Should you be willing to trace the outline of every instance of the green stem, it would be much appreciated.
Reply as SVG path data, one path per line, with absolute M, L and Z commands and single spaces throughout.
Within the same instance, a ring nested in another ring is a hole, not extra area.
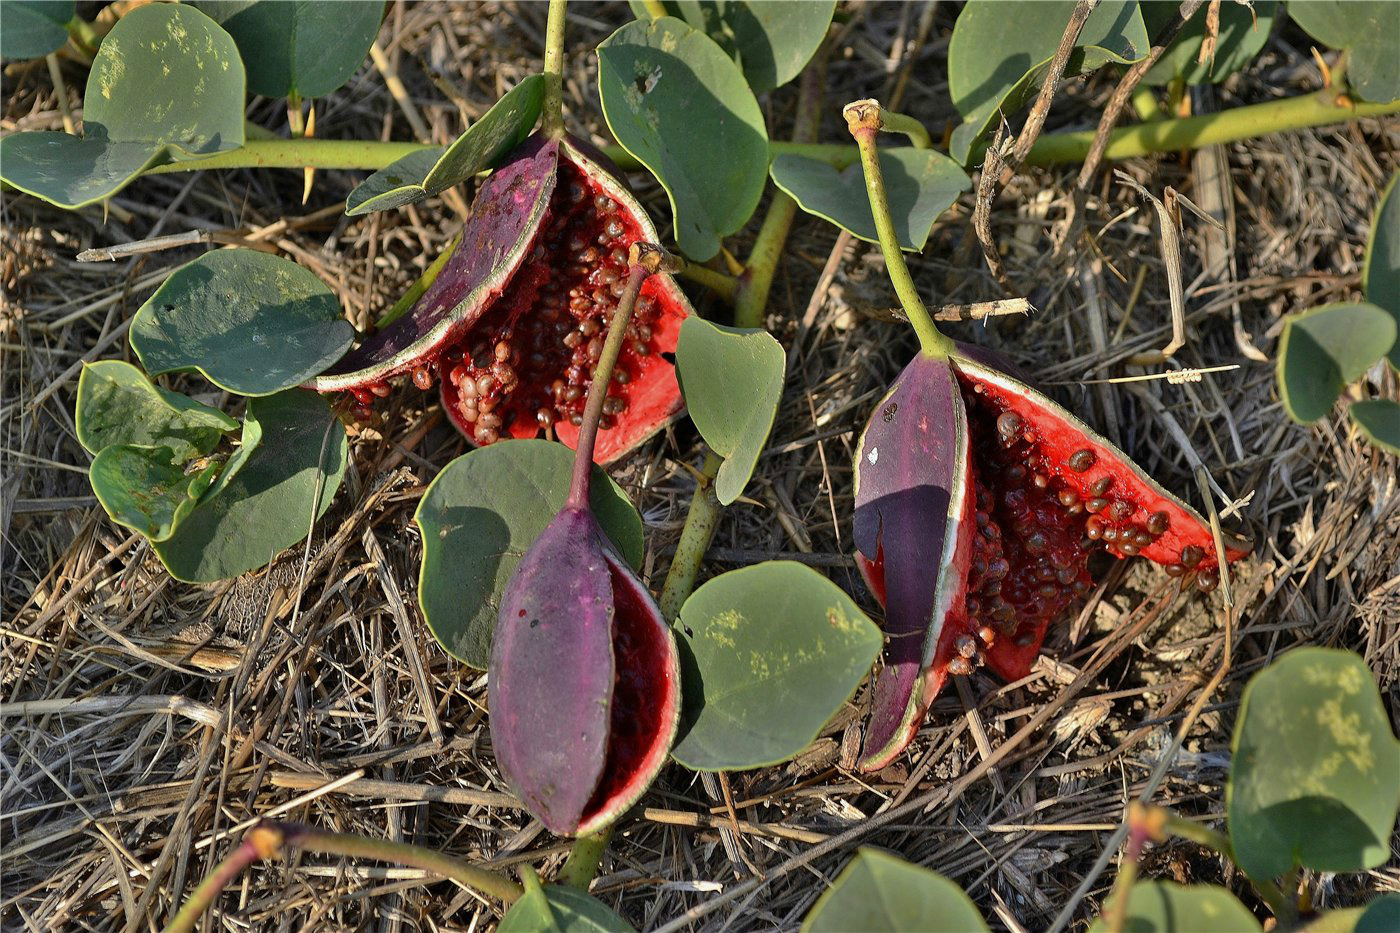
M 907 316 L 917 335 L 924 355 L 947 358 L 953 349 L 953 342 L 939 331 L 918 293 L 898 242 L 890 211 L 878 155 L 877 137 L 885 116 L 876 101 L 866 100 L 847 105 L 845 112 L 851 133 L 859 145 L 868 196 L 887 272 Z
M 653 19 L 657 19 L 668 15 L 661 0 L 643 0 L 643 4 L 649 16 Z
M 1158 122 L 1164 119 L 1164 114 L 1161 106 L 1158 102 L 1155 88 L 1142 83 L 1133 93 L 1131 101 L 1139 120 L 1143 122 Z
M 926 128 L 919 122 L 913 118 L 903 114 L 885 110 L 881 110 L 881 131 L 904 134 L 909 138 L 915 148 L 924 149 L 932 149 L 932 140 Z
M 664 583 L 659 603 L 663 616 L 669 623 L 679 617 L 680 610 L 693 589 L 698 572 L 722 511 L 714 492 L 713 482 L 724 459 L 708 450 L 689 508 L 679 541 Z
M 1162 829 L 1165 833 L 1185 839 L 1212 850 L 1225 857 L 1234 860 L 1233 848 L 1230 839 L 1225 835 L 1207 826 L 1187 819 L 1168 809 L 1154 806 L 1143 806 L 1143 813 L 1146 818 L 1160 820 Z M 1297 914 L 1293 904 L 1280 887 L 1270 880 L 1258 880 L 1250 878 L 1250 882 L 1278 919 L 1283 921 Z
M 641 244 L 633 244 L 629 258 L 630 266 L 626 286 L 611 320 L 606 340 L 596 365 L 577 440 L 572 480 L 567 505 L 573 508 L 587 509 L 589 505 L 589 490 L 597 432 L 607 394 L 642 283 L 651 271 L 643 262 Z
M 190 933 L 223 889 L 253 863 L 275 857 L 289 847 L 327 855 L 375 859 L 429 871 L 508 904 L 513 903 L 522 893 L 519 886 L 498 873 L 476 867 L 431 849 L 414 845 L 321 831 L 304 825 L 264 820 L 250 829 L 241 841 L 195 890 L 168 923 L 164 933 Z
M 733 302 L 740 284 L 740 280 L 727 274 L 699 264 L 688 263 L 679 271 L 678 276 L 701 285 L 714 292 L 727 302 Z
M 763 316 L 779 260 L 797 210 L 796 202 L 783 191 L 775 191 L 770 207 L 757 236 L 744 273 L 738 280 L 734 301 L 734 325 L 743 328 L 759 328 L 763 326 Z
M 94 24 L 75 15 L 65 26 L 70 37 L 81 49 L 89 54 L 94 54 L 101 44 L 103 36 L 97 29 Z
M 557 881 L 586 892 L 597 873 L 602 856 L 614 831 L 611 825 L 594 833 L 580 837 L 576 840 L 564 865 L 560 870 Z
M 1355 102 L 1347 107 L 1337 105 L 1335 90 L 1315 93 L 1194 116 L 1120 128 L 1111 134 L 1104 158 L 1117 161 L 1158 152 L 1179 151 L 1287 131 L 1400 113 L 1400 100 L 1384 103 Z M 319 139 L 250 140 L 239 148 L 200 159 L 170 163 L 147 169 L 146 174 L 237 168 L 305 168 L 378 170 L 411 153 L 434 147 L 417 143 Z M 1082 161 L 1090 149 L 1094 130 L 1041 135 L 1027 158 L 1026 165 L 1044 166 Z M 859 161 L 858 148 L 846 144 L 770 141 L 769 158 L 784 154 L 795 154 L 842 169 Z M 622 170 L 640 170 L 641 164 L 618 145 L 602 149 Z M 968 164 L 980 164 L 986 146 L 972 149 Z
M 562 138 L 565 133 L 562 111 L 563 93 L 562 71 L 566 0 L 550 0 L 548 9 L 543 70 L 545 84 L 541 128 L 544 135 L 555 139 Z

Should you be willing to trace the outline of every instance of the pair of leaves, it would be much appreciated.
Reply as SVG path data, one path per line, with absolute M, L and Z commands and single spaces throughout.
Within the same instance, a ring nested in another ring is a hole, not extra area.
M 970 178 L 954 160 L 932 150 L 903 147 L 880 150 L 879 154 L 889 207 L 899 245 L 906 251 L 922 252 L 936 218 L 951 206 L 959 194 L 971 188 Z M 879 243 L 861 166 L 856 164 L 839 171 L 828 163 L 786 152 L 774 159 L 769 172 L 776 186 L 793 198 L 804 211 L 823 218 L 868 242 Z
M 667 15 L 681 19 L 709 36 L 740 68 L 754 94 L 760 94 L 792 81 L 815 53 L 825 37 L 835 9 L 835 0 L 763 0 L 759 3 L 740 0 L 665 0 L 662 5 Z M 642 0 L 629 0 L 629 5 L 637 19 L 651 19 L 650 14 Z
M 64 208 L 75 209 L 111 196 L 149 167 L 170 162 L 195 160 L 244 145 L 244 68 L 233 39 L 208 17 L 189 6 L 159 3 L 139 7 L 127 13 L 104 39 L 91 67 L 84 99 L 84 137 L 49 131 L 17 133 L 0 140 L 0 177 L 12 186 Z
M 1366 373 L 1383 356 L 1395 370 L 1400 371 L 1400 195 L 1396 194 L 1399 175 L 1390 179 L 1374 218 L 1363 271 L 1363 289 L 1368 300 L 1328 305 L 1289 316 L 1280 340 L 1277 370 L 1278 387 L 1287 412 L 1295 421 L 1310 423 L 1326 415 L 1346 386 Z M 1354 402 L 1348 409 L 1353 422 L 1376 446 L 1400 454 L 1400 405 L 1386 398 Z
M 973 146 L 981 139 L 1000 112 L 1011 113 L 1037 93 L 1042 74 L 1054 55 L 1076 4 L 1072 0 L 997 2 L 993 0 L 969 0 L 957 19 L 948 50 L 949 94 L 965 122 L 953 132 L 949 153 L 961 164 L 967 164 Z M 1128 63 L 1145 58 L 1151 45 L 1138 3 L 1128 0 L 1103 0 L 1086 21 L 1065 70 L 1066 76 L 1090 72 L 1109 62 Z
M 65 45 L 68 39 L 66 25 L 75 16 L 75 3 L 71 0 L 10 0 L 4 7 L 4 28 L 0 35 L 0 57 L 7 59 L 30 59 L 42 57 L 56 51 Z
M 1178 79 L 1189 85 L 1220 82 L 1230 75 L 1244 68 L 1260 51 L 1270 36 L 1278 4 L 1275 0 L 1257 0 L 1251 7 L 1232 2 L 1220 5 L 1217 41 L 1214 55 L 1204 63 L 1198 61 L 1205 34 L 1207 16 L 1204 6 L 1186 23 L 1155 65 L 1144 75 L 1143 82 L 1152 85 L 1164 85 Z M 1156 37 L 1176 14 L 1181 4 L 1172 0 L 1143 0 L 1140 4 L 1148 37 Z
M 361 65 L 378 32 L 384 8 L 383 0 L 339 0 L 335 3 L 280 0 L 201 0 L 193 5 L 214 20 L 235 40 L 247 73 L 248 91 L 268 97 L 297 97 L 305 99 L 325 96 L 343 85 Z
M 1326 45 L 1347 51 L 1347 82 L 1354 92 L 1366 101 L 1387 102 L 1400 98 L 1400 59 L 1395 50 L 1396 35 L 1400 35 L 1400 5 L 1388 0 L 1349 0 L 1343 3 L 1332 0 L 1289 0 L 1286 8 L 1290 17 L 1311 36 Z
M 696 261 L 706 261 L 719 253 L 721 238 L 742 228 L 756 209 L 767 177 L 768 141 L 763 116 L 741 69 L 710 37 L 677 18 L 667 16 L 654 20 L 637 20 L 617 30 L 598 47 L 600 97 L 606 122 L 617 141 L 658 179 L 669 197 L 674 221 L 674 237 L 682 252 Z
M 520 82 L 447 147 L 422 150 L 404 157 L 374 173 L 351 192 L 347 199 L 346 213 L 352 216 L 395 208 L 424 200 L 468 179 L 482 170 L 492 167 L 504 156 L 523 142 L 539 118 L 544 94 L 544 78 L 540 75 L 530 75 Z

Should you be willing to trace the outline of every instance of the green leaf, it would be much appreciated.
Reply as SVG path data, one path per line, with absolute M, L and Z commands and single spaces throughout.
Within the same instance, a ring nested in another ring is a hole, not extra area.
M 188 472 L 173 462 L 171 448 L 124 445 L 111 445 L 102 449 L 95 457 L 89 469 L 89 480 L 98 500 L 113 521 L 142 534 L 155 543 L 168 539 L 181 521 L 191 513 L 220 470 L 220 463 L 195 461 Z
M 803 922 L 802 933 L 846 933 L 858 930 L 867 933 L 905 933 L 916 930 L 924 933 L 985 933 L 987 926 L 970 899 L 958 886 L 944 876 L 875 849 L 863 848 L 817 901 Z
M 1355 927 L 1355 933 L 1391 933 L 1400 928 L 1400 894 L 1386 893 L 1375 898 L 1365 909 Z
M 104 360 L 85 364 L 79 379 L 75 416 L 78 439 L 85 449 L 94 454 L 111 445 L 128 445 L 170 448 L 174 464 L 181 464 L 194 457 L 209 453 L 225 433 L 237 429 L 238 422 L 222 412 L 199 403 L 184 395 L 156 386 L 136 367 L 118 360 Z
M 1168 881 L 1137 881 L 1131 887 L 1123 933 L 1252 933 L 1262 931 L 1259 922 L 1230 891 L 1222 887 L 1211 885 L 1184 886 Z M 1091 925 L 1089 933 L 1107 933 L 1109 927 L 1101 916 Z
M 1348 409 L 1352 420 L 1372 443 L 1392 453 L 1400 454 L 1400 403 L 1386 399 L 1375 399 L 1355 402 Z
M 1365 101 L 1387 102 L 1400 98 L 1400 55 L 1396 54 L 1396 36 L 1400 35 L 1400 5 L 1390 0 L 1289 0 L 1286 6 L 1289 16 L 1312 37 L 1333 48 L 1347 50 L 1346 80 L 1348 85 Z
M 112 196 L 148 167 L 175 161 L 196 160 L 218 152 L 239 148 L 244 144 L 244 71 L 235 43 L 217 24 L 191 6 L 153 2 L 123 15 L 102 43 L 89 74 L 84 100 L 84 137 L 51 131 L 15 133 L 0 140 L 0 178 L 19 189 L 64 208 L 75 209 Z
M 841 589 L 817 572 L 796 562 L 772 561 L 726 573 L 703 584 L 683 605 L 676 632 L 683 670 L 684 705 L 679 736 L 671 755 L 693 771 L 742 770 L 784 762 L 808 746 L 864 679 L 882 645 L 882 634 Z
M 343 319 L 336 296 L 314 274 L 289 260 L 250 249 L 211 251 L 172 273 L 133 318 L 129 340 L 144 366 L 152 374 L 195 370 L 223 389 L 246 396 L 266 396 L 303 383 L 339 360 L 353 340 L 353 328 Z
M 342 481 L 346 467 L 348 444 L 344 429 L 325 400 L 310 391 L 295 389 L 249 401 L 246 419 L 258 422 L 261 439 L 233 478 L 216 495 L 205 496 L 168 539 L 153 546 L 173 577 L 186 582 L 207 582 L 231 578 L 266 565 L 283 550 L 305 539 L 315 519 L 326 513 Z M 248 444 L 248 432 L 245 426 L 245 448 Z
M 0 34 L 0 57 L 8 59 L 30 59 L 42 57 L 63 47 L 68 39 L 66 24 L 75 16 L 75 3 L 71 0 L 9 0 L 4 5 L 4 27 Z
M 341 87 L 358 70 L 379 30 L 383 12 L 383 0 L 339 0 L 335 2 L 287 2 L 283 0 L 202 0 L 194 5 L 217 22 L 234 38 L 247 71 L 249 92 L 269 97 L 287 97 L 294 93 L 305 99 L 322 97 Z
M 575 454 L 561 444 L 543 440 L 515 440 L 472 450 L 449 463 L 433 481 L 420 502 L 414 517 L 423 537 L 423 554 L 419 582 L 419 600 L 427 623 L 435 638 L 451 655 L 479 670 L 487 669 L 500 596 L 525 552 L 565 504 Z M 599 522 L 623 557 L 635 568 L 641 565 L 644 549 L 641 519 L 623 491 L 598 467 L 594 467 L 590 501 Z
M 496 933 L 635 933 L 635 928 L 605 904 L 583 891 L 570 887 L 558 885 L 541 886 L 533 870 L 527 869 L 523 878 L 525 891 L 501 920 Z
M 1214 58 L 1203 64 L 1198 62 L 1206 26 L 1206 15 L 1203 9 L 1189 20 L 1159 60 L 1144 76 L 1143 82 L 1153 85 L 1165 85 L 1178 78 L 1191 85 L 1218 83 L 1246 66 L 1260 51 L 1270 36 L 1278 4 L 1273 0 L 1255 0 L 1252 9 L 1237 3 L 1223 3 L 1220 9 L 1218 40 Z M 1140 5 L 1148 36 L 1156 36 L 1172 19 L 1181 4 L 1172 0 L 1142 0 Z
M 759 107 L 738 66 L 711 39 L 680 20 L 666 17 L 652 21 L 635 21 L 617 30 L 598 47 L 600 93 L 605 117 L 616 140 L 655 175 L 669 195 L 675 226 L 675 239 L 682 251 L 696 261 L 707 261 L 719 252 L 720 238 L 742 228 L 756 208 L 765 183 L 768 159 L 766 128 Z
M 949 94 L 965 121 L 953 134 L 949 153 L 961 164 L 967 163 L 971 149 L 993 123 L 999 110 L 1009 115 L 1037 94 L 1043 73 L 1056 52 L 1075 5 L 1074 0 L 995 2 L 991 0 L 970 0 L 958 16 L 948 49 Z M 1145 57 L 1151 45 L 1137 2 L 1129 0 L 1105 0 L 1089 15 L 1065 70 L 1066 77 L 1089 72 L 1109 62 L 1134 62 Z
M 1278 351 L 1277 378 L 1281 397 L 1289 416 L 1302 423 L 1312 423 L 1327 414 L 1345 386 L 1357 379 L 1382 357 L 1395 341 L 1397 325 L 1387 312 L 1365 301 L 1327 305 L 1289 316 L 1286 320 Z
M 668 14 L 680 18 L 708 35 L 741 67 L 752 90 L 759 94 L 785 84 L 795 78 L 817 50 L 827 33 L 835 8 L 835 0 L 763 0 L 759 3 L 737 0 L 671 0 L 664 4 Z M 628 0 L 637 19 L 650 19 L 645 5 L 638 0 Z
M 676 354 L 676 372 L 690 417 L 708 445 L 724 459 L 716 479 L 716 496 L 721 504 L 729 505 L 742 494 L 772 428 L 782 393 L 786 362 L 785 354 L 776 340 L 763 329 L 742 329 L 716 325 L 691 314 L 682 324 Z
M 904 147 L 880 149 L 879 155 L 891 214 L 901 249 L 921 253 L 936 218 L 952 204 L 960 193 L 970 188 L 970 179 L 956 162 L 935 151 Z M 861 166 L 857 164 L 839 172 L 829 164 L 793 154 L 781 154 L 773 162 L 769 172 L 775 184 L 793 198 L 805 212 L 824 218 L 867 242 L 878 242 Z
M 1400 332 L 1400 197 L 1397 193 L 1400 171 L 1391 178 L 1382 196 L 1374 217 L 1367 246 L 1363 271 L 1363 288 L 1367 299 L 1390 314 Z M 1400 336 L 1389 348 L 1388 359 L 1392 367 L 1400 372 Z
M 1235 862 L 1253 878 L 1273 878 L 1298 865 L 1318 871 L 1335 872 L 1358 871 L 1379 866 L 1389 858 L 1389 840 L 1400 804 L 1400 742 L 1395 739 L 1370 669 L 1358 655 L 1342 650 L 1307 647 L 1291 651 L 1252 678 L 1244 692 L 1232 744 L 1232 760 L 1226 795 L 1228 822 Z
M 411 153 L 373 174 L 351 192 L 347 200 L 346 213 L 353 216 L 394 208 L 421 201 L 466 180 L 481 171 L 491 167 L 525 140 L 538 119 L 542 105 L 544 81 L 542 75 L 529 75 L 504 96 L 448 147 Z

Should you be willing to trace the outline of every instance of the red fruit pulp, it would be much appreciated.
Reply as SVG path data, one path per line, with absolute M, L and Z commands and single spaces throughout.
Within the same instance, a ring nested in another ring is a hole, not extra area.
M 680 696 L 676 650 L 657 614 L 654 602 L 638 590 L 639 583 L 614 560 L 609 561 L 615 610 L 613 630 L 615 682 L 610 708 L 610 724 L 605 764 L 599 783 L 581 816 L 579 834 L 586 834 L 597 824 L 610 822 L 638 798 L 668 753 L 678 720 Z
M 1086 567 L 1091 553 L 1100 549 L 1121 558 L 1141 555 L 1163 566 L 1172 577 L 1190 577 L 1198 589 L 1208 593 L 1220 582 L 1213 538 L 1202 517 L 1164 491 L 1118 449 L 1057 406 L 1006 375 L 961 358 L 954 363 L 967 415 L 971 459 L 967 473 L 975 494 L 966 498 L 954 561 L 966 586 L 950 606 L 929 673 L 931 698 L 949 673 L 967 674 L 983 662 L 1007 681 L 1026 676 L 1039 651 L 1049 624 L 1095 585 Z M 857 552 L 857 562 L 878 601 L 885 603 L 883 552 L 872 562 Z M 1246 546 L 1227 540 L 1227 559 L 1236 560 L 1249 552 Z

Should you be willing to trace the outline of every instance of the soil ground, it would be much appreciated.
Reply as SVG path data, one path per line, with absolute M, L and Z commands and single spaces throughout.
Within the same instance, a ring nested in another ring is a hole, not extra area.
M 1234 716 L 1243 682 L 1280 652 L 1305 643 L 1358 650 L 1377 673 L 1393 718 L 1400 715 L 1400 502 L 1395 461 L 1360 441 L 1340 414 L 1303 429 L 1283 416 L 1270 363 L 1284 312 L 1358 295 L 1363 245 L 1379 192 L 1400 163 L 1398 124 L 1363 121 L 1117 164 L 1154 193 L 1170 185 L 1200 204 L 1214 198 L 1232 220 L 1224 236 L 1188 218 L 1182 244 L 1188 340 L 1175 359 L 1183 367 L 1238 366 L 1191 383 L 1094 381 L 1147 372 L 1127 360 L 1170 339 L 1167 282 L 1153 210 L 1103 168 L 1084 217 L 1096 248 L 1055 248 L 1077 166 L 1020 174 L 995 202 L 991 222 L 1015 293 L 1029 296 L 1036 313 L 952 326 L 955 336 L 999 348 L 1177 493 L 1200 504 L 1195 467 L 1203 466 L 1226 523 L 1253 536 L 1256 554 L 1234 571 L 1232 612 L 1221 593 L 1174 595 L 1157 569 L 1135 563 L 1104 568 L 1099 594 L 1055 630 L 1031 677 L 1010 685 L 980 674 L 940 697 L 907 755 L 876 776 L 847 769 L 865 693 L 794 763 L 727 776 L 727 796 L 674 765 L 618 829 L 593 890 L 643 930 L 695 913 L 692 930 L 793 929 L 859 844 L 880 846 L 955 879 L 997 930 L 1044 930 L 1085 877 L 1227 651 L 1231 668 L 1191 726 L 1155 798 L 1194 817 L 1219 819 Z M 0 786 L 4 848 L 0 925 L 9 930 L 156 930 L 248 822 L 264 813 L 432 846 L 500 869 L 530 862 L 547 877 L 569 849 L 512 802 L 494 766 L 485 723 L 485 677 L 446 656 L 423 627 L 414 598 L 420 547 L 411 513 L 434 473 L 466 448 L 425 395 L 408 387 L 392 396 L 386 429 L 357 437 L 347 487 L 311 539 L 261 572 L 211 587 L 174 583 L 144 542 L 110 523 L 92 498 L 71 417 L 80 360 L 130 356 L 123 328 L 163 276 L 204 247 L 171 250 L 115 263 L 77 264 L 79 250 L 187 230 L 225 230 L 301 262 L 329 284 L 359 324 L 389 308 L 458 229 L 470 193 L 364 218 L 344 217 L 343 198 L 365 173 L 320 171 L 304 205 L 301 172 L 225 171 L 149 176 L 101 208 L 66 213 L 12 192 L 3 199 L 0 442 Z M 850 561 L 851 448 L 871 405 L 914 350 L 911 333 L 879 310 L 895 305 L 877 261 L 822 220 L 799 214 L 766 316 L 792 360 L 782 411 L 746 498 L 725 513 L 703 576 L 778 556 L 818 565 L 879 618 Z M 487 930 L 499 919 L 491 903 L 418 872 L 306 856 L 249 870 L 206 930 Z M 445 143 L 541 61 L 543 3 L 393 4 L 379 40 L 436 141 Z M 892 100 L 937 132 L 955 118 L 943 76 L 955 4 L 938 4 L 921 35 L 925 4 L 850 3 L 828 67 L 822 139 L 842 141 L 841 104 L 866 96 Z M 675 546 L 704 447 L 684 420 L 636 452 L 614 472 L 646 519 L 648 579 L 659 586 Z M 945 305 L 1005 298 L 971 236 L 971 193 L 942 218 L 913 272 L 925 296 Z M 1258 60 L 1196 105 L 1226 107 L 1315 90 L 1322 82 L 1302 32 L 1280 25 Z M 571 5 L 565 101 L 571 130 L 604 143 L 591 48 L 629 17 L 625 3 Z M 342 90 L 317 103 L 317 135 L 340 138 L 414 138 L 382 75 L 369 63 Z M 3 130 L 63 128 L 54 88 L 42 62 L 5 68 Z M 1216 855 L 1175 842 L 1149 852 L 1146 876 L 1227 883 L 1255 907 L 1245 883 Z M 1046 130 L 1090 128 L 1116 79 L 1108 72 L 1065 83 Z M 1394 863 L 1361 876 L 1305 876 L 1319 906 L 1355 904 L 1372 891 L 1400 889 Z M 1058 712 L 987 776 L 952 795 L 949 784 L 1049 704 Z M 794 869 L 794 858 L 890 807 L 923 798 L 929 806 Z M 790 127 L 797 91 L 783 87 L 764 103 L 773 136 Z M 1095 916 L 1113 879 L 1110 866 L 1077 907 L 1075 929 Z M 279 102 L 256 101 L 250 118 L 285 134 Z M 659 187 L 631 176 L 654 218 L 670 217 Z M 68 104 L 79 107 L 84 68 L 65 61 Z M 767 883 L 732 901 L 713 900 L 756 875 Z M 691 288 L 703 313 L 724 320 L 727 308 Z M 1205 160 L 1218 156 L 1229 169 L 1213 187 Z M 1096 656 L 1107 661 L 1084 685 L 1074 678 Z

